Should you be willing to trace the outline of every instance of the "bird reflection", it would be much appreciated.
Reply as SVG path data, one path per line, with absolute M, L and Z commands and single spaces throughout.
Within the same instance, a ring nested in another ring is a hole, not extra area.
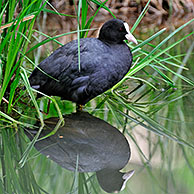
M 117 129 L 106 122 L 89 114 L 85 112 L 79 112 L 68 115 L 64 117 L 65 121 L 65 125 L 59 128 L 57 132 L 53 135 L 41 140 L 37 141 L 35 144 L 36 149 L 64 168 L 75 172 L 76 166 L 77 166 L 79 172 L 96 172 L 97 179 L 102 189 L 109 193 L 114 192 L 118 192 L 124 189 L 126 183 L 128 179 L 132 176 L 134 172 L 133 170 L 125 173 L 119 171 L 128 163 L 131 154 L 129 145 L 124 135 L 117 130 Z M 40 137 L 44 137 L 53 130 L 56 125 L 58 121 L 58 118 L 50 118 L 45 121 L 45 128 L 41 131 Z M 32 140 L 37 131 L 29 130 L 27 136 Z

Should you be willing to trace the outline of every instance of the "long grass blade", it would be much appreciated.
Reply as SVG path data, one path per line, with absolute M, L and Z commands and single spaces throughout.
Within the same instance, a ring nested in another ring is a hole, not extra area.
M 132 33 L 134 32 L 136 28 L 139 24 L 146 13 L 148 11 L 150 2 L 152 0 L 148 0 L 146 4 L 146 5 L 141 13 L 133 26 L 131 30 L 131 34 Z

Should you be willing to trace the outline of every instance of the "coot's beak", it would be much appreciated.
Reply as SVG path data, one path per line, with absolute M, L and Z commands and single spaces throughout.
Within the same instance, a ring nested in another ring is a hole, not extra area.
M 138 44 L 138 43 L 134 36 L 130 33 L 129 28 L 129 26 L 125 21 L 124 25 L 127 32 L 126 36 L 125 34 L 126 39 L 136 44 Z

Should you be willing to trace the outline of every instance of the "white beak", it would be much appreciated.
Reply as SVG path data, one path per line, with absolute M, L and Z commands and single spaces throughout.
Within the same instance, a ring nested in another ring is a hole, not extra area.
M 124 25 L 127 32 L 126 36 L 125 34 L 126 39 L 136 44 L 138 44 L 138 43 L 134 36 L 130 33 L 129 28 L 129 26 L 125 21 Z

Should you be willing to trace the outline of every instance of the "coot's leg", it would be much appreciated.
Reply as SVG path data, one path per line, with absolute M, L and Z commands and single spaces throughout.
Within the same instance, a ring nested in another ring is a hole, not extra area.
M 78 111 L 76 112 L 83 111 L 84 105 L 78 104 L 76 104 L 76 111 Z

